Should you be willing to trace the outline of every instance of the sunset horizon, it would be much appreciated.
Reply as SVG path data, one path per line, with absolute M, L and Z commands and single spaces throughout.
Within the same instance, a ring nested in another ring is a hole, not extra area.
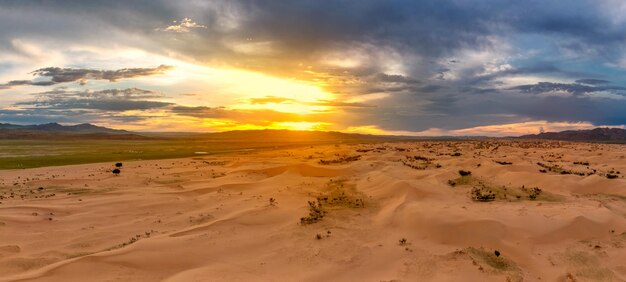
M 502 282 L 546 281 L 565 282 L 626 281 L 626 0 L 123 0 L 0 0 L 0 282 L 222 281 L 353 282 L 454 281 Z
M 614 2 L 595 5 L 587 1 L 575 1 L 564 8 L 557 4 L 543 6 L 541 1 L 492 5 L 481 2 L 446 1 L 436 4 L 427 1 L 382 3 L 378 1 L 313 3 L 296 1 L 285 4 L 238 1 L 183 2 L 173 5 L 152 1 L 128 5 L 96 1 L 70 3 L 5 1 L 1 6 L 0 72 L 0 122 L 22 124 L 57 122 L 64 124 L 85 123 L 136 131 L 179 131 L 212 132 L 253 129 L 280 129 L 334 131 L 384 135 L 469 135 L 506 136 L 555 131 L 625 126 L 626 87 L 624 59 L 618 34 L 624 30 L 624 20 L 616 11 L 626 8 Z

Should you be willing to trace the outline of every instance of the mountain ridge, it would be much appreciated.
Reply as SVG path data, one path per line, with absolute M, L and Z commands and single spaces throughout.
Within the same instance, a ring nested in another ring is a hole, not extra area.
M 55 122 L 51 123 L 28 125 L 19 125 L 7 123 L 0 123 L 0 139 L 8 139 L 13 140 L 24 139 L 47 140 L 65 140 L 78 139 L 133 140 L 152 139 L 152 138 L 128 131 L 108 128 L 87 123 L 72 125 L 63 125 Z
M 526 139 L 542 139 L 551 140 L 574 141 L 626 141 L 626 130 L 619 128 L 610 128 L 607 127 L 603 128 L 597 128 L 585 130 L 571 130 L 556 132 L 548 132 L 536 134 L 532 134 L 520 136 L 519 138 Z

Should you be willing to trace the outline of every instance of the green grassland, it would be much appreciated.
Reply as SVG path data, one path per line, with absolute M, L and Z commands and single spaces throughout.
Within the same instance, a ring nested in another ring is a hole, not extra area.
M 206 154 L 215 154 L 249 150 L 274 148 L 281 146 L 295 145 L 292 143 L 276 144 L 240 142 L 208 142 L 189 140 L 150 140 L 146 141 L 126 140 L 88 140 L 66 141 L 24 140 L 0 140 L 0 169 L 18 169 L 51 166 L 104 162 L 138 160 L 164 159 L 197 156 L 203 156 L 196 152 L 206 152 Z
M 273 141 L 269 142 L 250 140 L 216 140 L 178 139 L 164 140 L 159 140 L 38 140 L 0 140 L 0 169 L 19 169 L 39 167 L 104 162 L 163 159 L 189 157 L 198 157 L 215 154 L 294 147 L 321 144 L 373 142 L 369 140 L 299 141 Z M 202 155 L 197 152 L 204 152 Z

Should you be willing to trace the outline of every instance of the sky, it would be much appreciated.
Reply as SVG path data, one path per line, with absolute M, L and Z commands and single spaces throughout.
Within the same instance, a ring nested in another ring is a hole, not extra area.
M 19 1 L 0 0 L 0 123 L 37 124 L 53 122 L 64 124 L 91 123 L 102 126 L 139 131 L 192 131 L 207 132 L 253 129 L 323 130 L 374 134 L 419 135 L 469 135 L 506 136 L 606 126 L 624 128 L 626 121 L 626 1 L 616 0 L 519 1 L 419 0 L 368 0 L 322 1 L 316 0 L 130 1 Z

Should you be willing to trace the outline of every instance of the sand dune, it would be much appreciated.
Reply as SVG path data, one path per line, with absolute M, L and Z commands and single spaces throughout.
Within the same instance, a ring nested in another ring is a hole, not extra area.
M 119 177 L 110 173 L 113 164 L 107 163 L 6 171 L 0 171 L 0 281 L 531 281 L 626 281 L 626 178 L 626 146 L 619 145 L 500 140 L 496 141 L 390 143 L 359 145 L 329 145 L 231 154 L 184 159 L 126 162 Z M 301 224 L 301 218 L 310 214 L 307 202 L 319 199 L 326 214 L 316 223 Z M 474 186 L 496 193 L 494 201 L 482 202 L 471 199 Z M 471 177 L 460 177 L 458 170 L 471 170 Z M 553 169 L 542 173 L 538 161 Z M 606 174 L 619 174 L 617 179 L 607 179 Z M 534 186 L 542 190 L 531 197 Z M 585 166 L 574 162 L 590 162 Z

